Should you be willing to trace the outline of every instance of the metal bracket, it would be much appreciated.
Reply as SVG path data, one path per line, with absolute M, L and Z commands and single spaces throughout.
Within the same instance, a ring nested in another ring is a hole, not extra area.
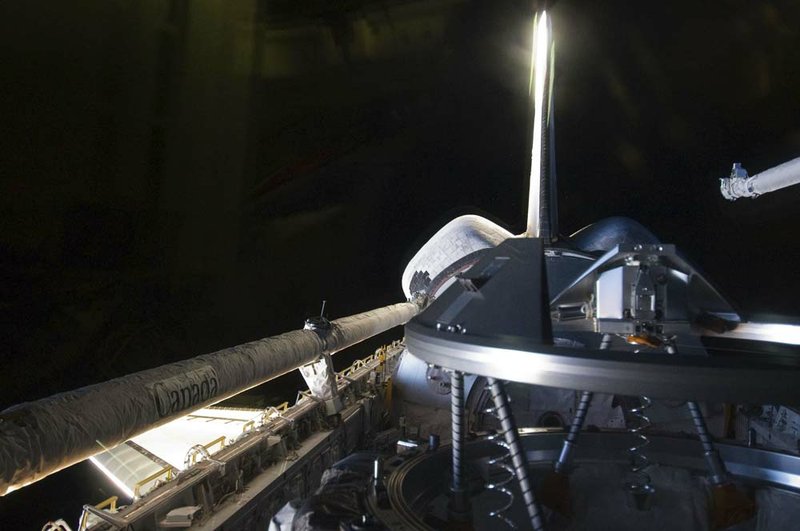
M 336 374 L 333 367 L 331 357 L 328 353 L 324 353 L 318 360 L 304 366 L 299 369 L 313 397 L 324 402 L 327 416 L 338 414 L 344 407 L 338 391 L 338 387 L 336 381 Z

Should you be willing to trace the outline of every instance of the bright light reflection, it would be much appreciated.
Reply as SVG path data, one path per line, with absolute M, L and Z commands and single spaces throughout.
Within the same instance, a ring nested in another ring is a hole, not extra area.
M 121 481 L 94 457 L 90 457 L 89 460 L 107 477 L 127 496 L 132 499 L 134 498 L 134 492 L 126 485 Z
M 784 324 L 763 323 L 746 323 L 741 326 L 743 333 L 751 335 L 762 340 L 795 345 L 800 345 L 800 326 Z
M 550 38 L 549 23 L 546 11 L 543 11 L 535 22 L 532 56 L 532 68 L 529 89 L 533 88 L 534 107 L 533 140 L 531 158 L 531 167 L 527 230 L 528 236 L 539 237 L 540 230 L 539 223 L 541 167 L 542 154 L 543 126 L 542 114 L 544 110 L 544 95 L 547 76 L 548 56 Z
M 800 326 L 788 324 L 747 322 L 742 322 L 732 330 L 720 333 L 716 333 L 709 331 L 705 331 L 703 335 L 745 340 L 763 341 L 793 345 L 800 345 Z

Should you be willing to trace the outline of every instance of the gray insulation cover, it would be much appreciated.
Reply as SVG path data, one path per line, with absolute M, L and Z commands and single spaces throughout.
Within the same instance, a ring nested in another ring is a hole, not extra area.
M 201 408 L 220 401 L 316 360 L 323 352 L 334 353 L 408 321 L 420 310 L 413 303 L 400 303 L 332 321 L 332 329 L 319 333 L 309 330 L 298 330 L 236 346 L 35 401 L 17 405 L 0 412 L 0 496 L 119 444 L 137 435 Z

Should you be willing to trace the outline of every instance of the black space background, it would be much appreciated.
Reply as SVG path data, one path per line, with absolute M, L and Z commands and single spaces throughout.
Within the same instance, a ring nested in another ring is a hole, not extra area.
M 434 1 L 412 18 L 414 2 L 342 1 L 337 9 L 322 1 L 29 1 L 4 2 L 0 10 L 0 408 L 298 327 L 327 298 L 329 315 L 335 318 L 403 300 L 399 277 L 407 260 L 434 230 L 459 213 L 481 212 L 517 233 L 524 229 L 529 156 L 527 87 L 531 2 Z M 739 160 L 752 174 L 800 155 L 800 4 L 791 0 L 703 2 L 560 2 L 552 8 L 556 45 L 556 135 L 561 233 L 568 234 L 607 215 L 633 216 L 690 257 L 747 314 L 797 315 L 800 187 L 730 204 L 721 198 L 717 181 Z M 84 464 L 0 500 L 0 528 L 39 528 L 48 518 L 65 517 L 74 525 L 82 503 L 102 501 L 114 489 Z M 275 55 L 258 55 L 267 28 L 310 27 L 333 36 L 335 54 L 321 61 L 317 49 L 297 38 Z M 358 20 L 367 16 L 394 40 L 369 59 L 357 51 Z M 267 406 L 299 383 L 291 376 L 290 381 L 249 392 L 248 403 Z M 283 74 L 269 76 L 273 62 Z

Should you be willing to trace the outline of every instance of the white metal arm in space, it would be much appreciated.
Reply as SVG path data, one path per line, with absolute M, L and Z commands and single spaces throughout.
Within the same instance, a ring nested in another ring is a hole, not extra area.
M 733 201 L 741 197 L 750 197 L 755 198 L 761 195 L 796 184 L 800 182 L 800 157 L 750 177 L 740 163 L 734 163 L 730 177 L 720 179 L 720 189 L 723 196 L 727 199 Z

